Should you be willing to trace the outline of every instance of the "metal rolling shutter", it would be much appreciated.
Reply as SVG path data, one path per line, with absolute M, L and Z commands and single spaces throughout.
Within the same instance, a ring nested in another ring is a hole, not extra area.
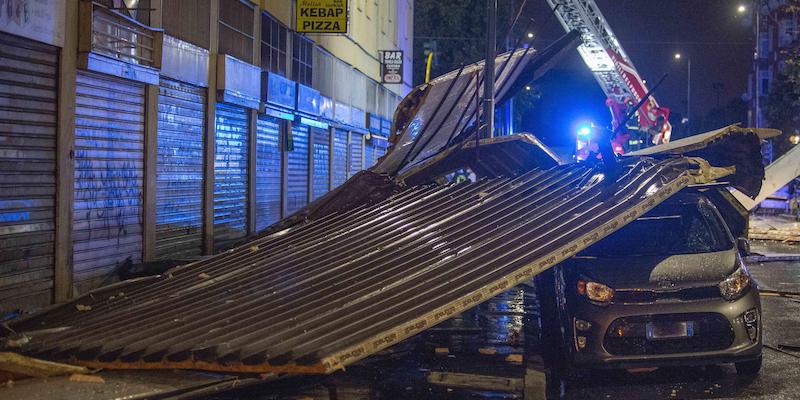
M 350 142 L 348 154 L 348 165 L 349 163 L 348 178 L 354 175 L 360 170 L 364 169 L 363 162 L 363 135 L 355 132 L 350 132 Z
M 75 145 L 75 176 L 73 244 L 75 283 L 81 292 L 106 282 L 114 271 L 124 263 L 140 263 L 142 259 L 142 216 L 141 212 L 143 172 L 144 110 L 144 85 L 136 82 L 80 71 L 77 75 Z
M 162 79 L 159 90 L 158 116 L 156 213 L 156 258 L 161 259 L 175 259 L 200 255 L 202 250 L 202 215 L 204 119 L 205 89 L 171 80 Z
M 257 150 L 256 193 L 256 229 L 261 230 L 278 221 L 281 217 L 281 154 L 279 146 L 280 123 L 277 118 L 263 115 L 259 115 L 257 122 L 257 139 L 256 146 Z
M 327 129 L 312 128 L 313 136 L 313 157 L 312 194 L 314 200 L 328 192 L 329 188 L 330 145 L 330 131 Z
M 308 203 L 309 175 L 309 127 L 300 123 L 292 125 L 293 150 L 288 153 L 288 169 L 287 173 L 288 177 L 287 194 L 287 213 L 291 214 L 304 206 Z
M 0 312 L 18 308 L 31 308 L 51 303 L 53 281 L 55 177 L 57 48 L 0 33 Z
M 332 188 L 337 187 L 345 182 L 348 176 L 347 171 L 347 140 L 348 132 L 341 129 L 335 129 L 334 134 L 332 158 Z
M 376 159 L 375 152 L 375 145 L 370 142 L 367 142 L 364 147 L 364 169 L 368 168 L 375 164 Z
M 247 142 L 248 122 L 246 109 L 223 103 L 218 103 L 216 113 L 215 152 L 214 218 L 214 241 L 215 250 L 219 251 L 231 245 L 237 240 L 245 236 L 247 232 L 247 191 L 248 187 L 247 164 L 247 155 L 248 149 Z

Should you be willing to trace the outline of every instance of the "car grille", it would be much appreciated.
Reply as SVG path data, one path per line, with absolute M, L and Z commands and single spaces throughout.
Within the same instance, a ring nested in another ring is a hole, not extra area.
M 690 288 L 669 291 L 641 290 L 627 290 L 623 289 L 615 291 L 613 301 L 615 303 L 631 304 L 642 303 L 652 303 L 658 301 L 692 301 L 719 298 L 720 294 L 719 288 L 715 286 Z
M 643 355 L 684 353 L 688 352 L 721 350 L 727 348 L 733 343 L 734 335 L 732 327 L 727 319 L 719 313 L 689 313 L 685 314 L 671 314 L 625 317 L 614 320 L 607 330 L 604 341 L 604 347 L 611 355 Z M 646 323 L 651 322 L 688 321 L 693 321 L 693 335 L 687 338 L 648 340 L 646 336 Z M 620 337 L 620 328 L 622 333 Z

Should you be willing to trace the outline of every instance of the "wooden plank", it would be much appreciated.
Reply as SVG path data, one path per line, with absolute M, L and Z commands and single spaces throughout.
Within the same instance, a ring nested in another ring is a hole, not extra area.
M 463 373 L 433 371 L 428 374 L 427 381 L 432 384 L 454 388 L 510 392 L 522 392 L 524 386 L 523 379 L 488 375 L 483 375 Z
M 84 374 L 90 371 L 85 367 L 71 365 L 41 360 L 10 352 L 0 352 L 0 370 L 9 372 L 20 375 L 35 377 L 46 377 L 70 374 Z
M 529 354 L 524 379 L 524 400 L 545 400 L 547 395 L 547 371 L 545 368 L 543 359 L 540 356 Z
M 54 301 L 60 302 L 71 298 L 73 293 L 73 274 L 72 229 L 74 182 L 74 161 L 75 109 L 78 37 L 78 2 L 67 2 L 65 12 L 65 28 L 64 47 L 59 53 L 58 113 L 57 150 L 56 158 L 57 166 L 56 210 L 56 229 L 54 285 Z

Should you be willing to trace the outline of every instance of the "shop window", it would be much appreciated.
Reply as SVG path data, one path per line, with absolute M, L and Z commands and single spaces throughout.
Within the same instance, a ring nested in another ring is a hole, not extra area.
M 300 83 L 308 86 L 312 86 L 312 80 L 313 50 L 314 46 L 312 41 L 300 35 L 295 34 L 293 42 L 292 67 L 292 79 Z
M 190 2 L 183 0 L 162 0 L 162 16 L 163 26 L 165 33 L 171 36 L 193 44 L 208 50 L 210 34 L 209 30 L 210 6 L 210 0 L 198 0 Z
M 219 5 L 219 52 L 223 54 L 227 54 L 244 61 L 252 63 L 253 59 L 253 16 L 254 10 L 251 5 L 239 0 L 220 0 Z
M 267 14 L 262 14 L 262 23 L 261 27 L 262 31 L 261 40 L 261 64 L 262 70 L 269 71 L 283 76 L 287 76 L 287 55 L 288 29 L 277 21 Z

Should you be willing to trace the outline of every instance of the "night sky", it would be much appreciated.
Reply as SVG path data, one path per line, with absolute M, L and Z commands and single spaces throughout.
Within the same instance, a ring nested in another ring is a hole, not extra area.
M 686 56 L 692 57 L 692 115 L 697 118 L 719 104 L 723 106 L 733 99 L 742 97 L 747 91 L 747 79 L 753 52 L 753 32 L 749 18 L 737 14 L 737 6 L 745 1 L 729 0 L 596 0 L 607 21 L 644 79 L 653 84 L 665 73 L 671 74 L 654 95 L 660 104 L 684 115 L 686 108 Z M 543 78 L 541 107 L 546 115 L 552 115 L 553 97 L 562 98 L 566 93 L 553 89 L 557 82 L 572 81 L 564 87 L 569 91 L 574 91 L 574 86 L 591 82 L 591 77 L 576 50 L 558 66 L 559 70 Z M 564 33 L 560 24 L 553 18 L 541 32 L 535 46 L 541 48 Z M 533 17 L 540 26 L 548 19 L 549 9 L 544 0 L 528 0 L 526 14 Z M 597 115 L 599 111 L 585 102 L 577 102 L 577 110 L 569 110 L 570 118 L 582 112 Z M 593 100 L 603 95 L 595 83 L 595 88 L 587 88 L 582 95 Z M 542 125 L 542 121 L 530 121 L 538 130 L 555 128 Z M 723 83 L 722 90 L 715 90 L 712 85 L 717 82 Z M 678 63 L 673 57 L 679 51 L 684 57 Z M 569 122 L 560 121 L 561 128 Z

